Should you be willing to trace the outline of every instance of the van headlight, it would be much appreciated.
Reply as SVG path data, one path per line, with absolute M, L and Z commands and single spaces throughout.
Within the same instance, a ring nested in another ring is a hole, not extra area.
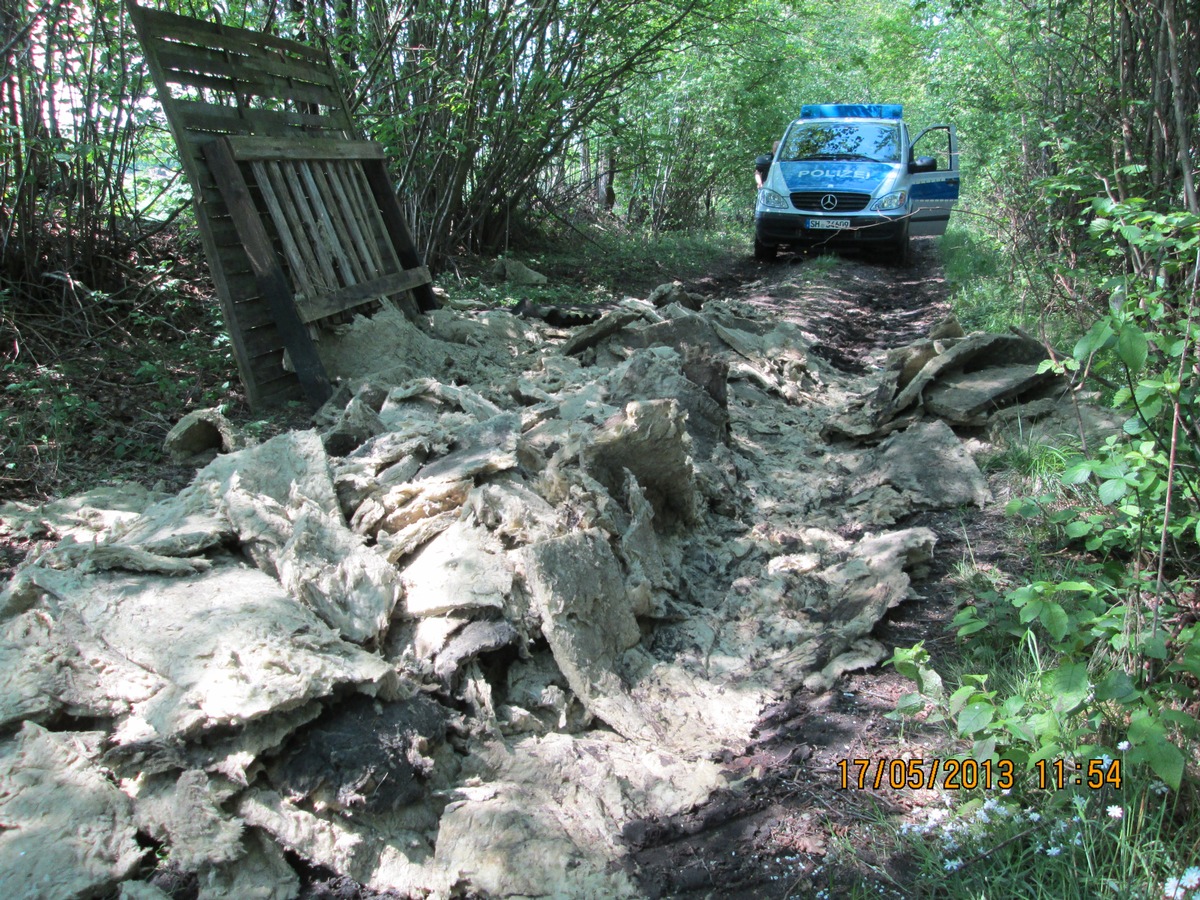
M 789 203 L 786 197 L 771 189 L 763 188 L 759 190 L 758 199 L 759 204 L 768 208 L 777 209 L 785 209 L 789 208 Z
M 905 206 L 907 199 L 907 190 L 900 190 L 888 193 L 877 199 L 870 206 L 870 210 L 885 211 L 899 209 Z

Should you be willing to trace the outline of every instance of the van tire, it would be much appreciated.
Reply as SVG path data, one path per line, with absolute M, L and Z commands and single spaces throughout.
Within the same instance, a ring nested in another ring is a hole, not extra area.
M 774 261 L 777 257 L 777 250 L 774 245 L 761 243 L 756 237 L 754 244 L 754 258 L 760 261 Z
M 894 265 L 900 267 L 907 266 L 909 259 L 909 235 L 906 233 L 894 243 L 888 252 L 887 257 L 888 261 Z

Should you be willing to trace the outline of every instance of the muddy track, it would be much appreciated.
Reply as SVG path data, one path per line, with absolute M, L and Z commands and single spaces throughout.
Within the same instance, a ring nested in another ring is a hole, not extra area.
M 900 816 L 933 797 L 906 792 L 842 790 L 838 760 L 891 758 L 904 753 L 936 755 L 937 732 L 922 735 L 885 717 L 913 686 L 887 666 L 845 676 L 827 692 L 799 691 L 763 712 L 754 742 L 743 755 L 722 760 L 739 783 L 700 809 L 668 821 L 634 823 L 623 836 L 631 851 L 631 867 L 647 897 L 779 898 L 844 896 L 850 883 L 872 883 L 882 896 L 905 897 L 905 861 L 870 847 L 864 825 L 882 813 Z M 899 268 L 848 255 L 832 264 L 794 256 L 769 265 L 746 259 L 694 289 L 740 298 L 800 325 L 811 339 L 813 351 L 845 373 L 862 374 L 877 368 L 885 351 L 922 338 L 951 311 L 935 243 L 931 241 L 915 242 L 909 265 Z M 947 626 L 956 609 L 951 574 L 968 550 L 982 564 L 1004 555 L 996 516 L 976 510 L 914 515 L 897 526 L 926 526 L 938 533 L 937 557 L 926 579 L 914 585 L 923 600 L 907 602 L 892 610 L 871 634 L 890 649 L 922 642 L 936 656 L 955 652 Z

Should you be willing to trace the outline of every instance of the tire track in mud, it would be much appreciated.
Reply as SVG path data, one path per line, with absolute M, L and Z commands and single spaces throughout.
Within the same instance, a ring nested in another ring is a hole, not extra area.
M 923 737 L 908 726 L 902 740 L 899 725 L 885 717 L 913 686 L 889 667 L 880 666 L 844 676 L 825 693 L 801 690 L 764 711 L 753 744 L 740 756 L 722 760 L 739 787 L 717 794 L 704 807 L 670 821 L 634 823 L 625 830 L 632 871 L 647 897 L 773 898 L 845 895 L 850 878 L 875 880 L 883 896 L 904 897 L 905 862 L 864 843 L 863 825 L 880 814 L 901 815 L 933 799 L 933 793 L 841 790 L 837 760 L 894 758 L 907 748 L 920 757 Z M 741 300 L 798 325 L 812 342 L 812 352 L 847 374 L 865 374 L 881 367 L 887 351 L 921 339 L 952 310 L 935 240 L 914 242 L 909 264 L 900 268 L 845 255 L 830 262 L 797 256 L 766 264 L 747 259 L 693 288 Z M 918 513 L 898 525 L 930 527 L 939 535 L 935 559 L 926 579 L 913 585 L 924 600 L 904 603 L 892 610 L 871 634 L 890 650 L 923 641 L 931 651 L 954 652 L 947 626 L 955 611 L 954 567 L 967 547 L 980 563 L 1004 556 L 998 523 L 985 512 Z

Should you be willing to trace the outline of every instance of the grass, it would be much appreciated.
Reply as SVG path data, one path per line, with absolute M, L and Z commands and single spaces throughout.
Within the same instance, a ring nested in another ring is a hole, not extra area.
M 981 468 L 985 473 L 997 472 L 1006 474 L 1010 487 L 1031 494 L 1039 494 L 1056 489 L 1060 483 L 1060 478 L 1071 458 L 1079 454 L 1079 440 L 1077 435 L 1057 435 L 1051 441 L 1036 432 L 1028 432 L 1021 428 L 1016 439 L 1008 442 L 995 453 L 983 458 Z
M 1032 334 L 1042 336 L 1057 346 L 1066 342 L 1068 336 L 1078 336 L 1079 326 L 1064 309 L 1064 304 L 1044 266 L 1033 264 L 1023 258 L 1016 258 L 992 236 L 961 224 L 951 224 L 940 244 L 946 278 L 951 290 L 951 301 L 955 315 L 966 331 L 1006 332 L 1014 325 Z
M 916 862 L 917 873 L 910 896 L 937 896 L 957 900 L 980 900 L 984 898 L 1028 898 L 1032 900 L 1092 900 L 1099 897 L 1126 898 L 1163 897 L 1163 886 L 1190 869 L 1191 852 L 1198 835 L 1194 827 L 1178 829 L 1179 797 L 1162 793 L 1165 787 L 1150 780 L 1126 780 L 1121 791 L 1085 791 L 1071 789 L 1055 792 L 1021 789 L 1005 795 L 997 791 L 964 799 L 951 796 L 949 805 L 926 807 L 920 821 L 902 826 L 893 832 L 896 846 Z
M 462 260 L 436 280 L 452 299 L 479 300 L 497 307 L 514 305 L 522 300 L 551 305 L 588 305 L 619 300 L 631 296 L 643 298 L 658 285 L 676 280 L 688 282 L 712 275 L 734 257 L 750 255 L 749 231 L 677 232 L 658 233 L 592 225 L 579 228 L 530 252 L 513 251 L 509 255 L 548 277 L 548 284 L 541 286 L 523 286 L 500 280 L 492 274 L 493 260 Z

